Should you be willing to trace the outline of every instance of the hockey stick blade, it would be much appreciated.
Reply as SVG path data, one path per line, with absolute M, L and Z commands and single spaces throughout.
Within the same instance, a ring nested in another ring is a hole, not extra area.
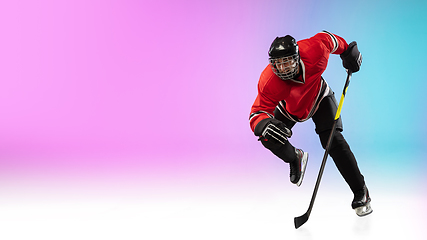
M 295 228 L 297 229 L 301 226 L 306 222 L 307 222 L 307 221 L 309 217 L 308 212 L 302 215 L 303 216 L 295 217 L 294 220 Z

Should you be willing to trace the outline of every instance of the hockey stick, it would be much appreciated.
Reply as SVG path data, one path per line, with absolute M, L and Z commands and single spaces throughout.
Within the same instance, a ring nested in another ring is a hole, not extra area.
M 341 98 L 339 104 L 335 117 L 331 132 L 329 136 L 325 151 L 319 172 L 317 179 L 312 197 L 310 203 L 309 207 L 306 213 L 301 216 L 297 217 L 294 218 L 294 222 L 296 230 L 298 228 L 305 223 L 308 219 L 312 210 L 317 193 L 323 173 L 331 144 L 335 131 L 336 125 L 340 116 L 341 111 L 347 89 L 348 88 L 352 72 L 348 70 L 348 73 L 346 81 Z

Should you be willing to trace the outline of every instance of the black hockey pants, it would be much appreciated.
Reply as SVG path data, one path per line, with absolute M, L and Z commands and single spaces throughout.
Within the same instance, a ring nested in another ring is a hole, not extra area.
M 329 153 L 340 173 L 349 186 L 352 191 L 355 192 L 363 187 L 365 183 L 364 178 L 358 167 L 356 159 L 344 137 L 341 133 L 343 129 L 341 118 L 336 125 L 336 131 L 330 148 Z M 334 95 L 332 94 L 323 99 L 312 119 L 316 127 L 316 132 L 319 136 L 323 148 L 325 148 L 331 131 L 338 105 Z M 286 162 L 292 162 L 296 157 L 295 148 L 288 142 L 279 149 L 270 149 L 274 154 Z M 274 113 L 276 119 L 283 121 L 288 127 L 290 129 L 297 123 L 287 118 L 276 109 Z

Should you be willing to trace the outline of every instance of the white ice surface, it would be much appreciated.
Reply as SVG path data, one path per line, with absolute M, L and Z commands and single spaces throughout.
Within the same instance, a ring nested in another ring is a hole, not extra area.
M 262 197 L 247 200 L 234 197 L 227 200 L 200 198 L 190 194 L 188 198 L 172 199 L 156 199 L 108 197 L 50 197 L 42 196 L 23 199 L 2 198 L 0 206 L 0 239 L 10 240 L 19 239 L 69 240 L 98 239 L 144 239 L 149 240 L 184 239 L 188 240 L 213 239 L 270 239 L 409 239 L 426 239 L 427 231 L 425 227 L 427 222 L 426 209 L 422 199 L 410 194 L 398 197 L 385 194 L 374 194 L 372 205 L 374 212 L 370 215 L 362 218 L 357 216 L 350 207 L 350 202 L 342 200 L 343 196 L 331 191 L 320 191 L 309 221 L 298 229 L 294 229 L 293 218 L 304 213 L 308 205 L 310 193 L 306 191 L 296 198 L 299 202 L 292 203 L 285 195 L 278 195 L 273 198 Z
M 97 239 L 144 240 L 166 240 L 179 239 L 192 240 L 281 239 L 331 239 L 401 239 L 422 240 L 427 239 L 427 196 L 422 175 L 404 182 L 393 172 L 364 171 L 372 199 L 373 214 L 359 218 L 351 208 L 352 193 L 332 164 L 327 165 L 313 210 L 307 223 L 298 229 L 294 228 L 294 218 L 305 213 L 309 204 L 318 169 L 315 160 L 307 171 L 301 188 L 289 183 L 288 167 L 278 163 L 267 168 L 256 162 L 256 166 L 221 164 L 221 168 L 215 169 L 214 160 L 211 166 L 185 171 L 155 169 L 151 172 L 126 169 L 122 172 L 114 168 L 96 175 L 91 172 L 86 174 L 76 171 L 66 174 L 60 174 L 54 171 L 37 175 L 18 171 L 0 176 L 0 240 L 93 240 Z

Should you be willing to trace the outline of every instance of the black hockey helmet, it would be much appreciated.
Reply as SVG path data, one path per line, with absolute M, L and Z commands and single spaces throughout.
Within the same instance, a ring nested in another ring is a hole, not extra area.
M 298 45 L 294 38 L 289 35 L 284 36 L 286 37 L 276 37 L 270 47 L 269 52 L 269 56 L 270 64 L 275 74 L 283 80 L 288 80 L 293 78 L 297 75 L 298 71 L 299 63 L 299 54 Z

